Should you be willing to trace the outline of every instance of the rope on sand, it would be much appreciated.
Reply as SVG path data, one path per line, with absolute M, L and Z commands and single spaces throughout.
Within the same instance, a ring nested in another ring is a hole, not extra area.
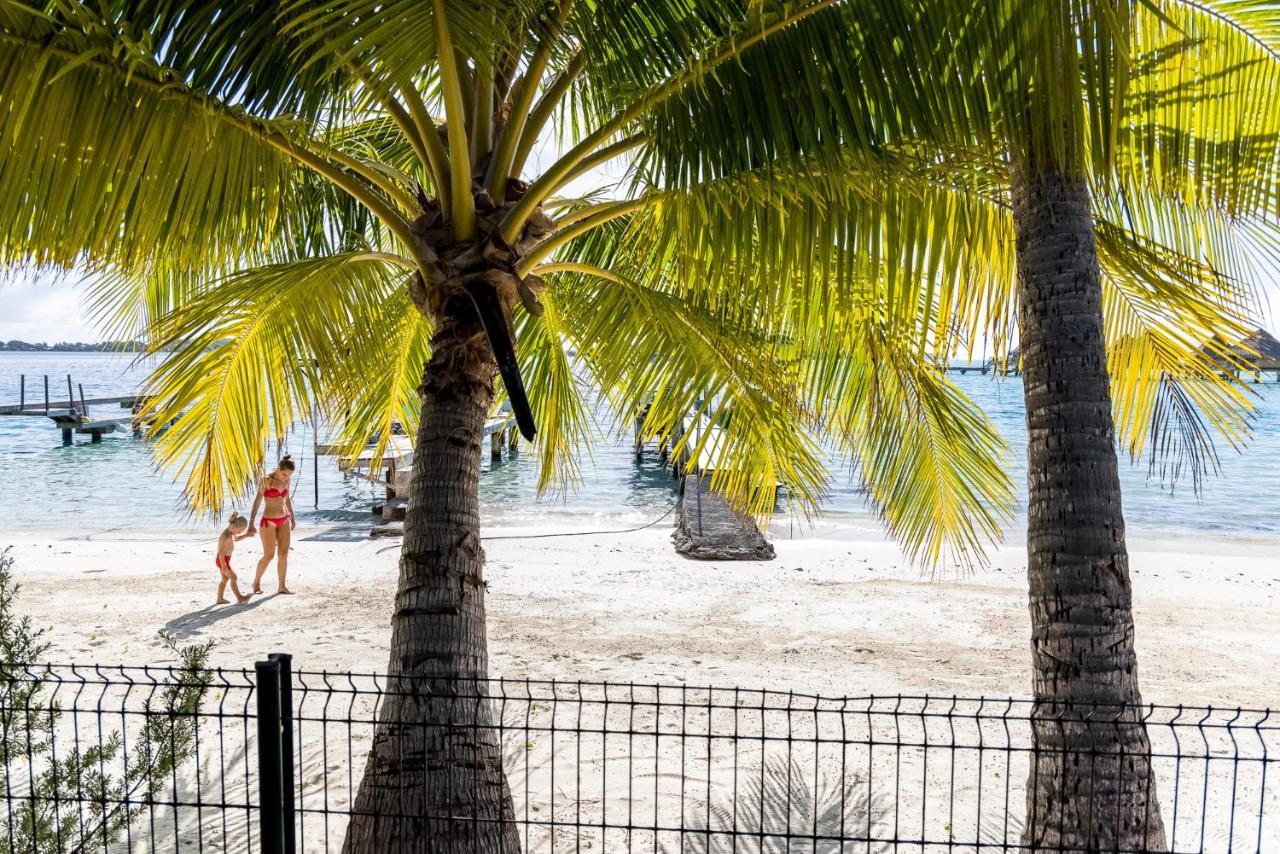
M 643 525 L 625 529 L 584 531 L 563 532 L 525 535 L 502 535 L 481 537 L 481 541 L 537 539 L 559 537 L 612 535 L 617 534 L 632 533 L 652 527 L 667 518 L 681 505 L 678 501 L 661 516 Z M 399 545 L 393 545 L 377 550 L 378 554 L 388 550 L 399 548 Z

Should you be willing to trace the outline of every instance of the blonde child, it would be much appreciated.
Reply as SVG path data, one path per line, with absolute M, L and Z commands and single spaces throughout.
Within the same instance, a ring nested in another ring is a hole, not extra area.
M 248 530 L 248 520 L 243 515 L 233 512 L 228 520 L 228 524 L 219 537 L 215 563 L 219 569 L 220 579 L 218 587 L 216 604 L 231 604 L 225 597 L 225 588 L 229 581 L 238 604 L 243 604 L 249 600 L 250 596 L 241 593 L 236 575 L 231 567 L 231 558 L 235 542 L 253 536 Z

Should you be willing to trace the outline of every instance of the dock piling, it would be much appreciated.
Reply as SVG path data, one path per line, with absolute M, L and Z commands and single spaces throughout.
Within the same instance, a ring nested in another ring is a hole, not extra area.
M 69 373 L 66 378 L 67 382 L 68 394 L 69 409 L 75 410 L 74 404 L 75 398 L 71 376 Z
M 49 409 L 49 382 L 48 375 L 44 375 L 44 411 L 47 416 Z
M 79 391 L 81 406 L 81 413 L 83 418 L 88 419 L 89 413 L 85 400 L 83 387 L 83 383 L 78 383 L 77 386 Z
M 499 430 L 490 434 L 491 452 L 491 460 L 496 462 L 501 461 L 502 457 L 503 431 Z
M 20 374 L 20 396 L 19 409 L 21 410 L 25 408 L 25 374 Z

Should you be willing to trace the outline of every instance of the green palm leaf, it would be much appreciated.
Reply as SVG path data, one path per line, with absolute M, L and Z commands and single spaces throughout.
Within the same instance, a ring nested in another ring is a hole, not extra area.
M 828 480 L 821 454 L 796 391 L 794 370 L 778 359 L 767 341 L 726 313 L 718 313 L 696 299 L 656 290 L 614 273 L 606 281 L 584 272 L 555 273 L 558 281 L 554 291 L 569 333 L 587 370 L 611 402 L 620 426 L 641 422 L 644 435 L 668 441 L 673 455 L 702 457 L 714 488 L 721 491 L 753 515 L 764 518 L 775 511 L 778 484 L 786 485 L 786 497 L 797 511 L 810 511 L 818 505 Z M 711 431 L 702 431 L 697 441 L 681 427 L 702 416 L 721 428 L 719 441 L 711 447 Z
M 301 174 L 295 165 L 256 135 L 221 120 L 204 95 L 112 51 L 118 42 L 89 22 L 82 30 L 48 25 L 35 15 L 26 15 L 20 28 L 0 33 L 0 76 L 5 82 L 0 120 L 0 198 L 0 263 L 24 261 L 64 268 L 87 262 L 140 271 L 162 264 L 182 269 L 222 267 L 269 241 L 278 229 L 290 227 Z
M 431 324 L 412 302 L 406 289 L 401 287 L 383 295 L 380 303 L 370 311 L 352 316 L 352 324 L 342 334 L 343 344 L 319 379 L 319 392 L 328 422 L 337 428 L 336 442 L 342 458 L 351 460 L 363 455 L 369 457 L 371 470 L 379 470 L 396 424 L 410 437 L 416 434 L 420 418 L 420 385 L 425 364 L 430 357 Z M 365 453 L 371 438 L 374 446 L 369 453 Z
M 141 416 L 150 420 L 156 456 L 161 465 L 184 472 L 186 497 L 193 507 L 217 512 L 251 485 L 263 462 L 268 439 L 282 440 L 296 421 L 315 415 L 312 400 L 324 399 L 321 378 L 336 373 L 347 350 L 347 331 L 356 320 L 370 316 L 399 284 L 394 267 L 362 252 L 246 269 L 227 278 L 159 320 L 150 354 L 164 357 L 145 387 L 147 404 Z
M 521 370 L 539 431 L 533 443 L 539 458 L 538 485 L 541 491 L 557 485 L 573 485 L 580 474 L 576 455 L 589 452 L 591 418 L 582 387 L 592 377 L 576 375 L 574 362 L 566 351 L 572 341 L 557 290 L 542 293 L 543 314 L 538 318 L 523 312 L 517 326 Z

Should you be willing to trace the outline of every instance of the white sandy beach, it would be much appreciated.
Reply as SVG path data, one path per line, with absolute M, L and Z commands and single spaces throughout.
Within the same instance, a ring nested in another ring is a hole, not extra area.
M 777 542 L 778 559 L 756 563 L 693 562 L 674 554 L 665 522 L 660 528 L 609 536 L 493 540 L 487 543 L 492 671 L 497 676 L 646 682 L 809 691 L 838 696 L 908 693 L 1026 696 L 1030 687 L 1024 557 L 1020 546 L 1000 548 L 986 570 L 928 576 L 906 563 L 890 543 L 819 536 Z M 257 597 L 247 606 L 214 606 L 212 539 L 12 539 L 22 609 L 53 628 L 50 659 L 76 663 L 141 664 L 167 660 L 156 633 L 167 628 L 182 638 L 216 640 L 215 663 L 240 668 L 273 651 L 291 652 L 299 669 L 383 671 L 399 541 L 364 539 L 358 532 L 298 530 L 289 582 L 298 595 Z M 1137 634 L 1144 698 L 1152 702 L 1280 707 L 1280 601 L 1280 555 L 1269 545 L 1190 540 L 1155 544 L 1138 541 L 1132 555 Z M 252 576 L 256 543 L 248 541 L 238 547 L 234 563 L 243 580 Z M 505 537 L 547 530 L 495 528 L 485 533 Z

